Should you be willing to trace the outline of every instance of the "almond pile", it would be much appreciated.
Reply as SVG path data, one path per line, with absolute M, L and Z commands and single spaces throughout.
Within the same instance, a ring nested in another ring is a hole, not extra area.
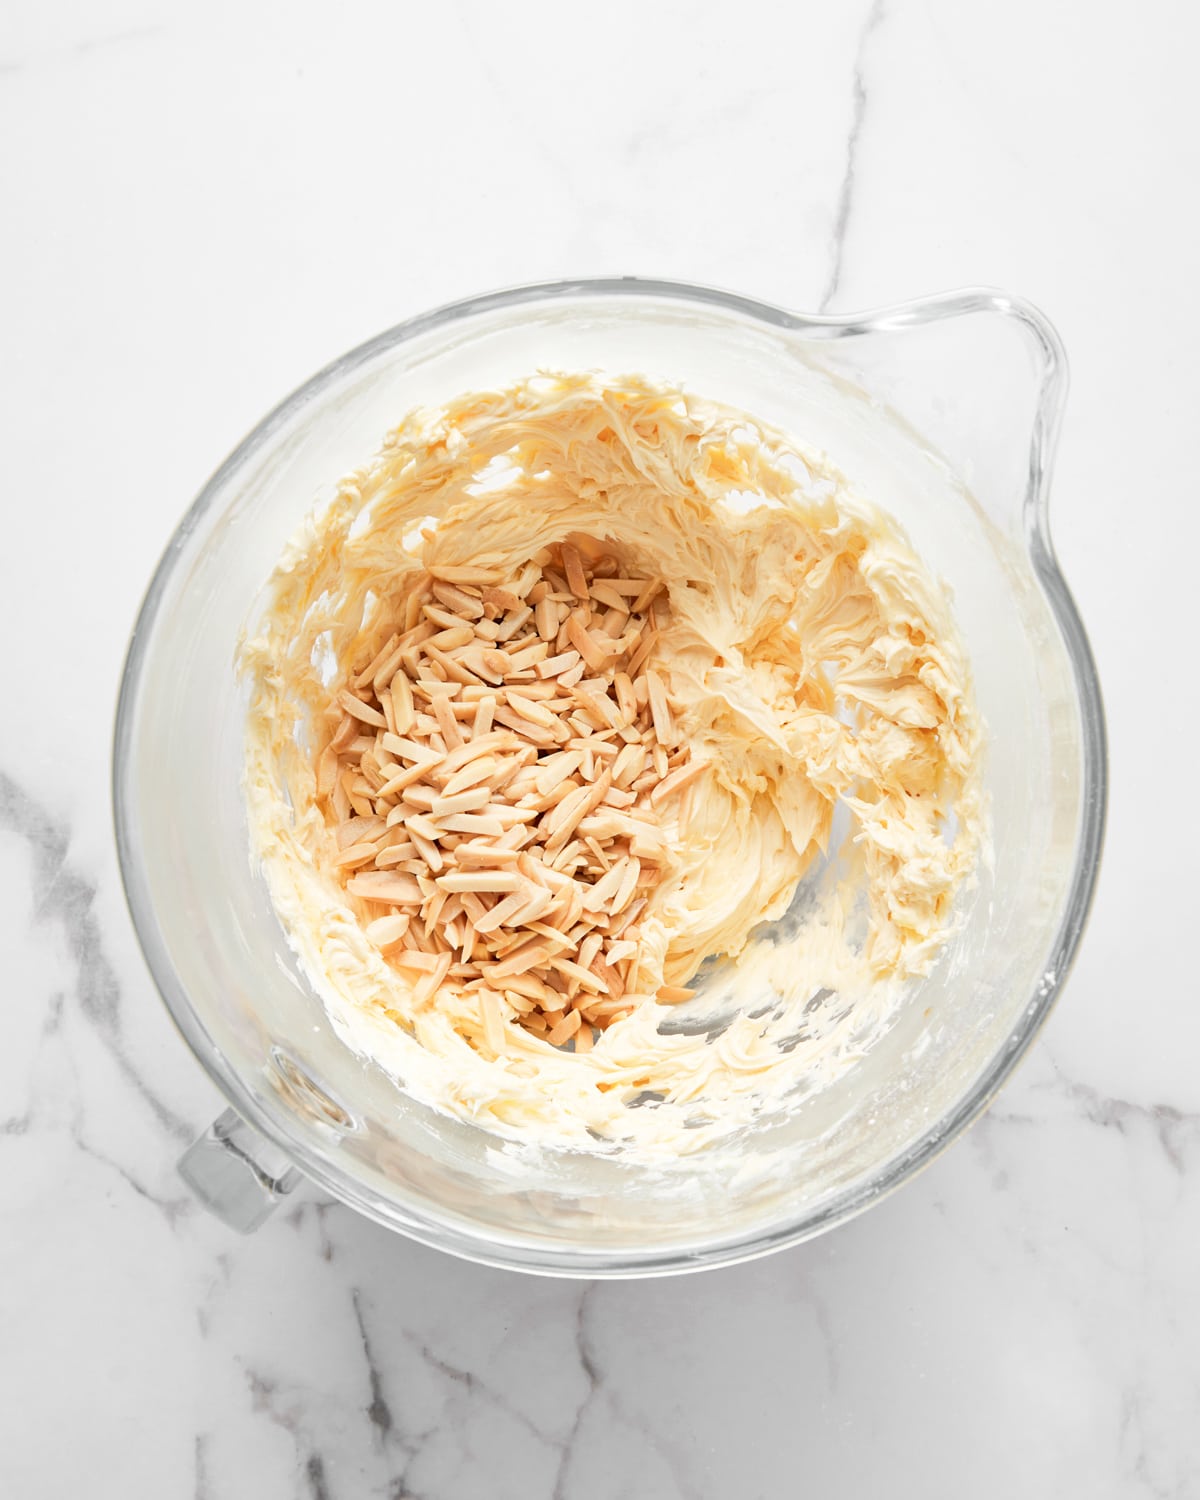
M 331 736 L 318 761 L 317 796 L 336 837 L 335 863 L 349 893 L 367 905 L 366 933 L 384 956 L 413 982 L 415 1003 L 428 1003 L 446 981 L 478 995 L 483 1032 L 494 1052 L 503 1051 L 504 1027 L 513 1020 L 553 1044 L 590 1049 L 594 1033 L 628 1014 L 645 995 L 635 993 L 640 919 L 650 891 L 672 860 L 657 816 L 667 799 L 682 793 L 706 767 L 679 744 L 669 694 L 651 664 L 664 600 L 661 581 L 627 576 L 617 559 L 592 538 L 579 536 L 538 552 L 515 578 L 498 566 L 429 566 L 395 607 L 394 628 L 376 654 L 337 695 Z M 656 997 L 666 1003 L 687 999 L 692 991 L 663 985 Z

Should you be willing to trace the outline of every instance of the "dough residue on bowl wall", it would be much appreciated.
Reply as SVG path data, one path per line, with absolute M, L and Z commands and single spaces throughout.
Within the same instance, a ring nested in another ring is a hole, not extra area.
M 842 1072 L 886 1026 L 905 983 L 928 972 L 954 923 L 955 897 L 972 870 L 981 840 L 981 735 L 967 666 L 945 593 L 886 514 L 856 495 L 830 461 L 737 412 L 634 376 L 540 375 L 501 392 L 478 393 L 405 418 L 368 465 L 342 482 L 331 504 L 306 519 L 273 574 L 238 658 L 249 687 L 246 788 L 253 844 L 290 943 L 344 1039 L 397 1077 L 413 1096 L 523 1143 L 667 1156 L 694 1149 Z M 483 568 L 514 582 L 572 537 L 616 559 L 630 576 L 662 581 L 651 665 L 667 689 L 678 753 L 703 766 L 681 794 L 654 805 L 670 851 L 636 921 L 637 954 L 623 960 L 635 1006 L 577 1052 L 526 1028 L 496 982 L 487 1002 L 450 967 L 433 992 L 367 934 L 386 908 L 350 890 L 319 768 L 344 713 L 338 698 L 389 637 L 398 607 L 435 569 Z M 837 860 L 801 915 L 793 907 L 799 887 L 831 855 Z M 676 1006 L 658 1002 L 660 987 L 686 985 L 704 964 L 696 998 Z M 850 832 L 835 851 L 828 848 L 836 809 L 849 812 Z

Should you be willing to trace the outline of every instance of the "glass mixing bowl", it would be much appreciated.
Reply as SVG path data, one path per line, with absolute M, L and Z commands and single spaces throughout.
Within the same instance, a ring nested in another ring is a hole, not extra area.
M 114 750 L 115 829 L 129 905 L 151 972 L 183 1036 L 232 1105 L 180 1164 L 194 1189 L 229 1222 L 251 1229 L 303 1173 L 348 1205 L 424 1243 L 487 1263 L 547 1273 L 622 1277 L 721 1264 L 797 1242 L 849 1218 L 910 1177 L 981 1113 L 1030 1043 L 1060 988 L 1080 938 L 1096 876 L 1105 804 L 1104 730 L 1099 687 L 1085 635 L 1054 557 L 1047 527 L 1047 479 L 1067 377 L 1057 334 L 1030 305 L 991 291 L 962 291 L 850 318 L 802 316 L 731 294 L 666 282 L 620 279 L 534 285 L 460 302 L 403 324 L 337 360 L 279 405 L 226 460 L 185 515 L 153 578 L 132 638 L 120 695 Z M 244 699 L 232 666 L 238 635 L 295 525 L 408 409 L 524 377 L 539 368 L 645 373 L 746 411 L 827 452 L 857 488 L 900 520 L 921 556 L 952 588 L 987 730 L 993 856 L 965 901 L 964 921 L 929 977 L 909 987 L 894 1025 L 854 1068 L 814 1097 L 662 1172 L 614 1157 L 558 1152 L 519 1169 L 488 1132 L 425 1107 L 342 1043 L 292 956 L 249 851 L 241 778 Z M 774 1171 L 746 1170 L 767 1153 Z

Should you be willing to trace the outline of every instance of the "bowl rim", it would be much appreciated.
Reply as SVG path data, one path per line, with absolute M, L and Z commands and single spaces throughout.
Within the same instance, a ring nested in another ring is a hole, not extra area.
M 1027 1051 L 1054 1004 L 1078 951 L 1093 899 L 1104 836 L 1108 781 L 1105 718 L 1095 663 L 1083 624 L 1054 552 L 1048 519 L 1048 488 L 1067 381 L 1066 355 L 1052 323 L 1028 301 L 989 287 L 969 287 L 846 315 L 800 313 L 730 291 L 679 281 L 623 276 L 528 283 L 451 302 L 403 321 L 333 359 L 276 405 L 234 448 L 199 491 L 168 541 L 141 602 L 122 670 L 113 733 L 111 778 L 115 840 L 126 902 L 148 970 L 177 1029 L 231 1107 L 325 1191 L 368 1217 L 425 1245 L 489 1266 L 562 1277 L 626 1278 L 668 1274 L 739 1263 L 810 1239 L 858 1215 L 914 1177 L 985 1111 Z M 867 1182 L 833 1194 L 803 1219 L 705 1244 L 660 1245 L 649 1251 L 540 1245 L 535 1238 L 510 1238 L 472 1228 L 465 1215 L 440 1215 L 424 1202 L 418 1209 L 380 1200 L 368 1186 L 331 1169 L 307 1141 L 265 1111 L 218 1049 L 187 998 L 155 917 L 139 856 L 132 809 L 133 789 L 127 781 L 138 691 L 151 634 L 186 543 L 216 504 L 227 482 L 295 415 L 330 386 L 399 344 L 478 316 L 535 303 L 620 297 L 697 303 L 812 338 L 836 340 L 912 327 L 973 313 L 995 313 L 1020 323 L 1039 355 L 1041 379 L 1022 511 L 1031 564 L 1059 629 L 1072 670 L 1080 717 L 1082 768 L 1080 823 L 1068 896 L 1042 977 L 1013 1031 L 964 1098 Z

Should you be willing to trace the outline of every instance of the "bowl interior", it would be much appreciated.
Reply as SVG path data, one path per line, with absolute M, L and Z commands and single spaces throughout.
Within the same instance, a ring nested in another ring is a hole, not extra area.
M 1077 901 L 1088 777 L 1077 670 L 1021 525 L 1025 455 L 993 441 L 972 447 L 970 403 L 956 416 L 953 382 L 938 398 L 941 446 L 976 455 L 971 482 L 918 436 L 905 417 L 928 408 L 929 378 L 895 379 L 897 339 L 919 342 L 922 332 L 875 331 L 836 345 L 825 330 L 777 326 L 748 308 L 689 294 L 611 286 L 488 299 L 389 334 L 325 371 L 263 423 L 213 478 L 170 545 L 135 634 L 119 718 L 116 773 L 119 842 L 131 907 L 155 977 L 185 1036 L 236 1106 L 332 1192 L 385 1222 L 447 1249 L 508 1265 L 591 1274 L 625 1274 L 733 1258 L 806 1234 L 863 1206 L 903 1177 L 978 1108 L 1041 1017 L 1060 977 L 1066 914 Z M 901 521 L 918 551 L 951 588 L 989 735 L 986 779 L 994 850 L 964 900 L 963 924 L 928 978 L 911 986 L 889 1033 L 829 1088 L 668 1170 L 572 1152 L 533 1158 L 413 1100 L 386 1074 L 343 1044 L 292 957 L 251 859 L 240 785 L 244 704 L 232 665 L 239 633 L 295 525 L 406 411 L 472 389 L 507 384 L 540 368 L 639 371 L 747 411 L 826 451 L 858 489 Z

